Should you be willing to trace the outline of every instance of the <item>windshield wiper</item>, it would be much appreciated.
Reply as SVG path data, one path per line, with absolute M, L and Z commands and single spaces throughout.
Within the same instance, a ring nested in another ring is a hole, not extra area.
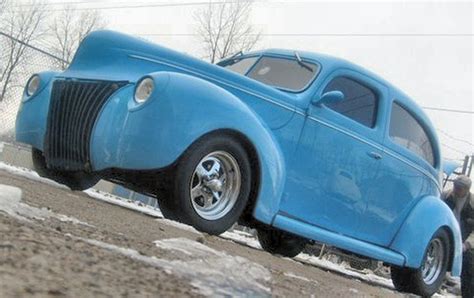
M 298 53 L 298 52 L 295 51 L 294 54 L 299 65 L 305 68 L 311 72 L 313 72 L 313 69 L 305 63 L 302 60 Z
M 241 59 L 235 59 L 237 56 L 242 56 L 243 54 L 242 50 L 238 51 L 240 52 L 235 53 L 231 56 L 229 58 L 223 59 L 226 60 L 231 60 L 233 65 L 235 63 L 239 60 Z M 235 60 L 234 62 L 234 58 Z

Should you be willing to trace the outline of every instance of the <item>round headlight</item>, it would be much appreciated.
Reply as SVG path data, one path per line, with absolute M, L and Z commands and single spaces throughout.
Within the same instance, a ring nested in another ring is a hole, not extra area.
M 137 103 L 141 103 L 145 102 L 149 98 L 152 93 L 154 87 L 154 83 L 152 79 L 150 78 L 146 78 L 142 80 L 141 80 L 136 88 L 135 93 L 135 99 Z
M 40 86 L 40 77 L 37 75 L 33 75 L 29 80 L 27 84 L 26 91 L 27 95 L 30 96 L 34 95 L 38 90 Z

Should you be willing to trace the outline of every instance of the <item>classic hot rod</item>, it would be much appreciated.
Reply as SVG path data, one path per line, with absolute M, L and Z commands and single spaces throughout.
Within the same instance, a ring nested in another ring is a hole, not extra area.
M 308 240 L 315 240 L 391 264 L 393 281 L 396 289 L 431 296 L 439 287 L 447 270 L 458 276 L 461 268 L 461 243 L 458 225 L 449 208 L 439 199 L 441 158 L 435 130 L 425 114 L 409 97 L 381 78 L 347 61 L 313 53 L 283 50 L 269 50 L 235 55 L 214 65 L 140 39 L 109 31 L 97 31 L 84 38 L 68 70 L 61 72 L 44 72 L 33 75 L 27 83 L 16 123 L 16 139 L 32 146 L 33 163 L 40 174 L 79 190 L 90 187 L 102 178 L 158 198 L 164 216 L 192 225 L 209 234 L 222 233 L 237 222 L 257 228 L 260 245 L 267 251 L 287 256 L 297 255 Z

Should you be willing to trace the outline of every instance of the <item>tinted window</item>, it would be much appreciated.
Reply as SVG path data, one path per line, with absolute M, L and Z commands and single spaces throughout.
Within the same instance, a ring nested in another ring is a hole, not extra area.
M 392 110 L 390 124 L 390 130 L 389 135 L 396 143 L 410 150 L 423 158 L 431 164 L 434 165 L 434 156 L 431 142 L 422 126 L 419 123 L 409 112 L 397 104 L 395 102 L 392 106 Z
M 243 75 L 245 75 L 250 68 L 255 62 L 258 58 L 259 57 L 250 57 L 252 58 L 247 58 L 239 60 L 237 59 L 232 62 L 231 63 L 224 66 L 225 68 Z
M 311 82 L 319 71 L 319 67 L 313 63 L 303 62 L 303 65 L 299 64 L 296 60 L 270 57 L 262 57 L 248 75 L 250 77 L 263 83 L 280 88 L 295 91 L 300 91 Z
M 342 114 L 368 127 L 374 127 L 375 125 L 377 113 L 378 99 L 375 93 L 367 87 L 355 81 L 345 77 L 337 77 L 330 82 L 326 87 L 323 93 L 325 92 L 338 90 L 344 94 L 344 100 L 340 102 L 328 104 L 326 106 L 337 112 Z

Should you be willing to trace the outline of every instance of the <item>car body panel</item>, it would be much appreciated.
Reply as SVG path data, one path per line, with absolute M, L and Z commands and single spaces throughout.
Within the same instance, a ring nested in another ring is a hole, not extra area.
M 418 247 L 427 245 L 437 230 L 441 228 L 447 229 L 453 239 L 453 262 L 451 272 L 452 276 L 459 276 L 461 272 L 462 256 L 462 243 L 460 231 L 457 221 L 447 205 L 437 197 L 433 196 L 426 196 L 420 200 L 412 210 L 400 229 L 390 246 L 391 249 L 401 252 L 407 259 L 405 266 L 416 268 L 420 267 L 422 261 L 425 253 Z
M 409 97 L 375 74 L 344 60 L 307 52 L 297 52 L 303 60 L 320 66 L 319 73 L 301 92 L 289 92 L 270 86 L 223 68 L 148 42 L 115 32 L 100 31 L 90 34 L 81 44 L 70 67 L 62 73 L 40 73 L 43 88 L 31 97 L 25 96 L 17 117 L 17 139 L 43 151 L 53 80 L 121 81 L 125 85 L 115 91 L 105 102 L 95 120 L 90 138 L 91 170 L 98 173 L 109 169 L 132 170 L 159 170 L 175 164 L 186 150 L 202 136 L 219 130 L 236 132 L 248 139 L 257 152 L 260 169 L 260 182 L 253 211 L 254 219 L 301 236 L 325 242 L 390 263 L 415 268 L 420 265 L 420 246 L 415 253 L 412 245 L 417 239 L 428 240 L 438 228 L 445 227 L 453 234 L 455 249 L 453 272 L 459 273 L 459 230 L 442 203 L 425 203 L 427 197 L 438 198 L 440 190 L 439 175 L 441 166 L 438 141 L 432 125 L 424 113 Z M 377 120 L 373 129 L 363 126 L 322 105 L 311 103 L 319 99 L 327 83 L 336 76 L 347 76 L 368 85 L 376 90 L 379 100 Z M 433 167 L 416 155 L 392 142 L 388 136 L 388 122 L 391 106 L 394 100 L 413 112 L 429 133 L 434 143 L 436 163 Z M 155 88 L 149 99 L 141 105 L 133 99 L 136 85 L 144 76 L 154 80 Z M 257 57 L 267 56 L 295 59 L 294 51 L 272 49 L 248 54 Z M 446 220 L 430 220 L 429 228 L 413 218 L 420 214 L 438 214 Z M 410 198 L 400 198 L 405 192 Z

